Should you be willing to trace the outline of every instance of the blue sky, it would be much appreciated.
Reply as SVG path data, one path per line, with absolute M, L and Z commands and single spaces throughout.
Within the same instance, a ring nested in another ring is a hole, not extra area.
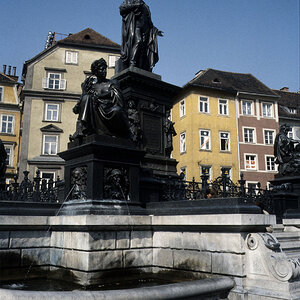
M 161 75 L 165 81 L 181 86 L 193 78 L 195 73 L 202 69 L 211 68 L 232 72 L 251 73 L 264 83 L 271 88 L 278 89 L 284 86 L 289 86 L 291 91 L 298 91 L 300 87 L 299 42 L 299 0 L 145 0 L 151 9 L 153 22 L 155 26 L 164 31 L 165 36 L 159 39 L 159 48 L 160 60 L 155 68 L 154 72 Z M 43 50 L 48 30 L 63 33 L 75 33 L 89 27 L 104 35 L 117 43 L 121 43 L 121 19 L 118 8 L 123 0 L 53 0 L 49 1 L 39 0 L 1 0 L 1 20 L 0 67 L 2 72 L 2 64 L 17 66 L 17 72 L 20 76 L 23 63 Z

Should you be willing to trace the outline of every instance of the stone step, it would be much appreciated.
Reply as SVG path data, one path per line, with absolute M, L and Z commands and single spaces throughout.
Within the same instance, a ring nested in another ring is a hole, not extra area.
M 286 256 L 291 259 L 300 259 L 300 250 L 298 249 L 295 251 L 291 251 L 285 252 Z
M 298 239 L 300 242 L 300 232 L 291 231 L 289 232 L 274 232 L 273 235 L 277 238 L 279 242 L 287 240 L 293 240 L 297 241 Z
M 280 242 L 281 248 L 284 251 L 294 250 L 298 249 L 299 253 L 300 256 L 300 241 L 287 241 L 285 242 Z

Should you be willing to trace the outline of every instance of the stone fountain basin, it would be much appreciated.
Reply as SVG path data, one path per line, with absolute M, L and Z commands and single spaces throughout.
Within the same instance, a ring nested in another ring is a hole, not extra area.
M 0 289 L 0 299 L 13 300 L 18 299 L 27 300 L 41 300 L 45 299 L 50 300 L 72 300 L 76 299 L 113 300 L 134 300 L 141 299 L 145 300 L 166 299 L 194 299 L 209 300 L 226 299 L 228 293 L 233 288 L 235 284 L 234 280 L 228 277 L 217 277 L 205 279 L 156 286 L 127 289 L 103 291 L 79 291 L 77 290 L 64 292 L 48 291 L 28 291 L 4 289 Z

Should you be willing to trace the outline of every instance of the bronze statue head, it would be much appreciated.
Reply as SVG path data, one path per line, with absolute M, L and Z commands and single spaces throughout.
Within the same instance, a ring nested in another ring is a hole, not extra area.
M 97 76 L 97 78 L 99 74 L 99 70 L 103 71 L 101 72 L 105 71 L 105 76 L 103 77 L 106 77 L 106 73 L 107 65 L 106 61 L 102 58 L 99 59 L 94 61 L 91 66 L 91 70 L 92 74 Z

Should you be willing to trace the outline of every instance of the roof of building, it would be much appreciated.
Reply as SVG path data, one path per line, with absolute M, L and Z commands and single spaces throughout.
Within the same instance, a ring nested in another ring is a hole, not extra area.
M 120 48 L 120 45 L 112 41 L 106 37 L 97 32 L 90 28 L 87 28 L 75 34 L 71 34 L 67 37 L 61 40 L 57 41 L 58 44 L 62 44 L 66 43 L 71 44 L 91 45 L 95 45 L 107 47 L 111 47 Z
M 11 83 L 16 83 L 16 80 L 12 79 L 14 78 L 8 77 L 10 76 L 5 74 L 1 72 L 0 73 L 0 82 Z
M 290 92 L 288 91 L 274 90 L 280 97 L 278 100 L 278 109 L 279 117 L 286 118 L 296 119 L 300 120 L 300 93 Z M 294 112 L 291 111 L 295 110 L 294 111 Z
M 45 49 L 32 58 L 26 61 L 23 66 L 22 76 L 25 77 L 27 72 L 27 68 L 28 64 L 29 64 L 37 59 L 41 56 L 59 45 L 71 45 L 92 48 L 107 49 L 105 50 L 113 51 L 117 53 L 120 52 L 120 45 L 112 41 L 106 37 L 97 32 L 90 28 L 87 28 L 75 34 L 71 34 L 67 37 L 56 42 L 51 46 Z
M 208 69 L 201 71 L 197 74 L 195 78 L 188 82 L 183 88 L 187 88 L 191 86 L 196 87 L 203 87 L 212 89 L 216 89 L 236 94 L 238 92 L 253 94 L 259 94 L 269 96 L 277 97 L 276 93 L 265 85 L 250 73 L 245 74 L 243 73 L 236 73 L 224 71 L 217 70 L 208 68 Z

